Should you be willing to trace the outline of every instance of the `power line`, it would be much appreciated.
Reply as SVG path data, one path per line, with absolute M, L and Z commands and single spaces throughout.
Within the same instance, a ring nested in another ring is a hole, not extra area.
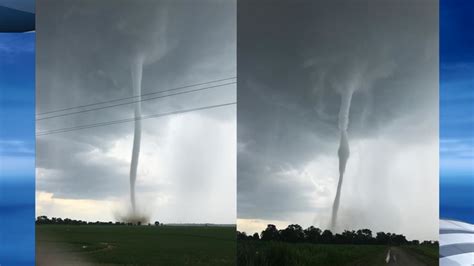
M 161 91 L 154 92 L 143 94 L 140 96 L 133 96 L 122 98 L 111 100 L 83 105 L 54 110 L 36 114 L 38 116 L 44 115 L 47 114 L 59 112 L 86 107 L 108 103 L 122 101 L 124 100 L 137 98 L 145 96 L 157 94 L 167 92 L 193 87 L 218 82 L 234 79 L 237 77 L 230 77 L 228 78 L 220 79 L 211 81 L 193 84 L 183 86 L 170 89 Z
M 207 87 L 192 90 L 170 94 L 159 96 L 144 99 L 140 99 L 140 100 L 123 103 L 94 108 L 85 110 L 68 113 L 50 116 L 42 118 L 37 118 L 36 121 L 45 120 L 54 118 L 67 116 L 76 114 L 89 112 L 99 110 L 115 107 L 120 106 L 131 104 L 139 102 L 164 98 L 178 95 L 191 93 L 199 91 L 201 91 L 213 88 L 220 87 L 233 84 L 236 84 L 236 82 L 228 82 L 230 83 L 226 83 Z M 137 97 L 142 97 L 140 96 L 134 96 Z
M 143 116 L 137 118 L 133 118 L 123 119 L 106 122 L 97 123 L 93 124 L 79 126 L 67 128 L 57 129 L 45 131 L 38 132 L 35 136 L 42 136 L 47 135 L 67 132 L 97 127 L 112 125 L 122 123 L 132 122 L 136 120 L 143 120 L 153 118 L 161 117 L 178 114 L 183 113 L 187 113 L 189 112 L 203 110 L 228 106 L 237 104 L 235 102 L 227 103 L 207 106 L 189 109 L 158 114 L 149 115 Z

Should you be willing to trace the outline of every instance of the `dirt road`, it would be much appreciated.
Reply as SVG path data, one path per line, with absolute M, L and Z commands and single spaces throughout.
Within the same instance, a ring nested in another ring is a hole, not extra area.
M 388 262 L 386 265 L 395 265 L 414 266 L 426 266 L 427 264 L 417 259 L 414 255 L 409 252 L 406 251 L 399 247 L 391 247 L 389 253 L 391 254 L 387 254 L 386 258 Z M 388 256 L 390 256 L 389 260 Z

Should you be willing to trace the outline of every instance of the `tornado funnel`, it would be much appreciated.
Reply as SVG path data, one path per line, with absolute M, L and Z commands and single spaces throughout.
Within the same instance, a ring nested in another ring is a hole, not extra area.
M 341 133 L 339 149 L 338 148 L 339 166 L 339 177 L 336 195 L 334 200 L 332 212 L 331 225 L 331 229 L 334 230 L 336 225 L 337 217 L 339 206 L 341 191 L 346 164 L 350 154 L 349 144 L 348 140 L 347 131 L 342 131 Z
M 334 201 L 332 210 L 331 225 L 331 229 L 334 231 L 336 225 L 342 186 L 346 166 L 350 153 L 349 143 L 348 138 L 347 132 L 349 121 L 349 114 L 351 102 L 353 91 L 349 90 L 342 94 L 341 101 L 339 116 L 340 143 L 338 148 L 339 168 L 339 177 L 336 195 Z
M 134 214 L 136 213 L 136 209 L 135 188 L 137 173 L 139 157 L 141 141 L 141 83 L 142 79 L 143 59 L 140 57 L 134 59 L 131 66 L 131 71 L 133 94 L 137 98 L 134 108 L 134 133 L 132 153 L 131 163 L 130 170 L 130 198 L 131 202 L 132 212 Z

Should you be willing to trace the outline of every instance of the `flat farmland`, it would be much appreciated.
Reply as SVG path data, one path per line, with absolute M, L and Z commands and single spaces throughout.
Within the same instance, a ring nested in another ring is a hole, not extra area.
M 236 259 L 236 227 L 228 226 L 138 226 L 114 225 L 36 225 L 36 249 L 37 265 L 169 265 L 235 265 Z

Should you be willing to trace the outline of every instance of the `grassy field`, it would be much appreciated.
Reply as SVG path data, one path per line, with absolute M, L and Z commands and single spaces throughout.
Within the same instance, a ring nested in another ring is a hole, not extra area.
M 246 241 L 238 241 L 237 259 L 239 266 L 247 266 L 260 265 L 264 266 L 269 265 L 328 265 L 336 266 L 341 265 L 362 265 L 367 266 L 376 265 L 380 265 L 379 262 L 383 260 L 388 247 L 376 245 L 337 245 L 315 244 L 294 244 L 279 242 L 266 242 Z
M 432 266 L 439 265 L 439 246 L 431 245 L 420 245 L 416 246 L 412 245 L 407 245 L 409 246 L 403 246 L 403 248 L 412 254 L 416 257 L 421 261 L 428 265 Z
M 99 264 L 110 265 L 126 264 L 131 265 L 235 265 L 236 254 L 235 227 L 193 226 L 136 226 L 114 225 L 110 226 L 104 225 L 38 225 L 36 229 L 37 259 L 39 265 L 95 265 Z

